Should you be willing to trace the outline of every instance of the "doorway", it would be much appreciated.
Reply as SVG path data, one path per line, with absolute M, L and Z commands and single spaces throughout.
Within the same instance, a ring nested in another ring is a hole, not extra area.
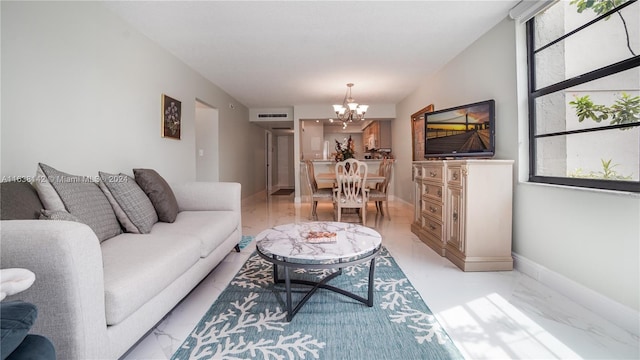
M 266 190 L 268 195 L 289 195 L 293 191 L 283 191 L 286 189 L 295 189 L 294 146 L 293 135 L 289 134 L 281 134 L 276 131 L 265 131 L 265 154 Z
M 293 189 L 295 185 L 293 155 L 293 136 L 289 135 L 276 136 L 277 152 L 277 187 L 280 189 Z

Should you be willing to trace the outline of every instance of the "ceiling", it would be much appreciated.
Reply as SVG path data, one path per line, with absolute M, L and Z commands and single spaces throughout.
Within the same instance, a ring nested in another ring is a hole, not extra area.
M 329 104 L 342 103 L 349 82 L 355 83 L 352 94 L 357 102 L 369 104 L 396 104 L 414 91 L 445 64 L 505 17 L 518 0 L 488 1 L 363 1 L 349 2 L 339 1 L 107 1 L 102 4 L 249 108 L 289 107 L 295 105 Z

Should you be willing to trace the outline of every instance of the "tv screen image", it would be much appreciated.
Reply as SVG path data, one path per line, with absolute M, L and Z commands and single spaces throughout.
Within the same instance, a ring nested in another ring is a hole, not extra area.
M 468 157 L 490 157 L 494 155 L 495 149 L 494 139 L 495 127 L 495 100 L 489 100 L 471 104 L 425 113 L 425 158 Z

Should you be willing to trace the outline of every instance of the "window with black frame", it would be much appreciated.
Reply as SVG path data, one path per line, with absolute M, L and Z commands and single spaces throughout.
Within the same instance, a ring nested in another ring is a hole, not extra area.
M 558 2 L 527 22 L 529 79 L 530 181 L 535 182 L 624 191 L 640 192 L 640 4 L 635 0 L 572 0 Z

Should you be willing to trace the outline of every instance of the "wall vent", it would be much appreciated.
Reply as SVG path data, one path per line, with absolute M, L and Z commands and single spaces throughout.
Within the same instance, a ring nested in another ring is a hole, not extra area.
M 249 117 L 250 121 L 261 122 L 272 122 L 293 121 L 293 108 L 259 108 L 255 109 L 249 109 Z
M 273 118 L 284 119 L 288 118 L 288 114 L 284 113 L 276 113 L 278 114 L 270 113 L 260 113 L 256 116 L 258 116 L 258 118 Z

